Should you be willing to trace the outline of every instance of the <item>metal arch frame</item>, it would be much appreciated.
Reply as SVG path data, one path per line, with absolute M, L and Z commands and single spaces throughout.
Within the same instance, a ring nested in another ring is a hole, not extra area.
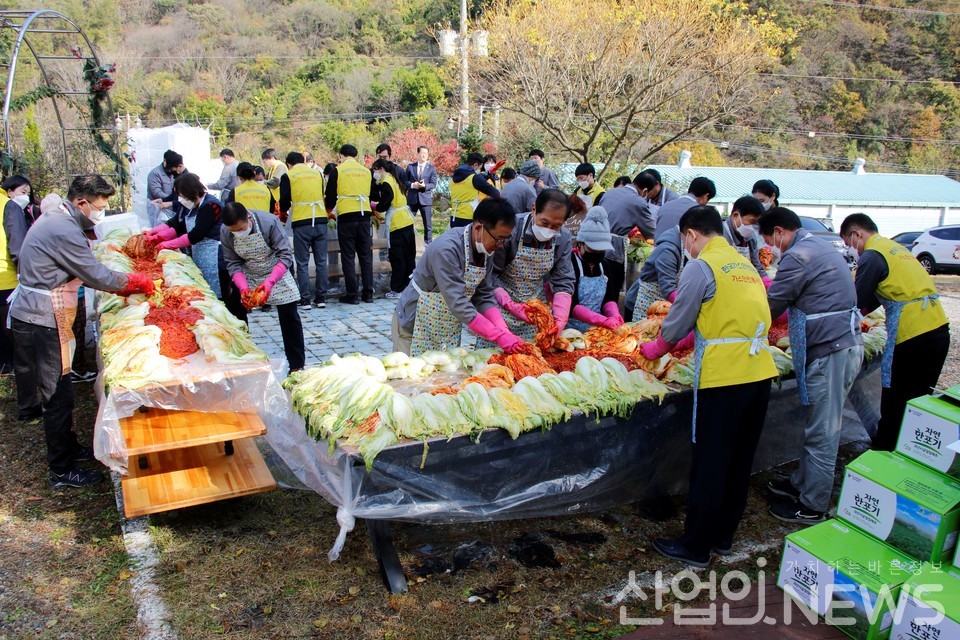
M 10 53 L 5 93 L 2 110 L 3 129 L 5 148 L 11 150 L 10 131 L 10 111 L 19 55 L 22 45 L 26 45 L 40 69 L 44 85 L 61 95 L 91 95 L 91 91 L 60 91 L 51 81 L 44 63 L 44 59 L 83 60 L 74 56 L 55 56 L 38 54 L 27 38 L 28 33 L 75 35 L 80 37 L 95 65 L 99 67 L 101 63 L 95 48 L 90 40 L 78 25 L 66 16 L 56 11 L 43 9 L 34 11 L 26 10 L 0 10 L 0 29 L 17 29 L 17 36 Z M 68 183 L 74 174 L 70 174 L 68 153 L 67 132 L 57 95 L 50 95 L 60 130 L 63 153 L 64 175 Z M 45 28 L 32 29 L 33 23 L 39 19 L 58 20 L 70 25 L 70 29 Z M 108 113 L 114 113 L 111 96 L 106 92 Z M 114 135 L 114 144 L 119 158 L 120 146 L 119 135 Z M 120 188 L 121 209 L 124 205 L 124 192 Z M 122 169 L 119 165 L 116 169 L 117 178 L 122 174 Z M 78 130 L 94 131 L 93 126 Z M 14 20 L 23 20 L 18 24 L 14 24 Z

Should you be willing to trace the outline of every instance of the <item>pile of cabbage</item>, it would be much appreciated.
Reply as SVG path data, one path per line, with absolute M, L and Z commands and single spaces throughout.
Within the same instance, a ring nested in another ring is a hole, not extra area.
M 143 322 L 150 310 L 147 296 L 140 294 L 124 297 L 105 292 L 97 292 L 96 305 L 101 334 L 99 346 L 104 365 L 103 370 L 105 386 L 138 389 L 150 383 L 166 383 L 175 377 L 172 367 L 177 363 L 160 354 L 159 347 L 161 329 Z M 158 260 L 163 266 L 163 287 L 188 286 L 202 291 L 206 297 L 189 303 L 203 312 L 203 317 L 192 330 L 199 346 L 201 357 L 217 363 L 232 364 L 267 361 L 267 357 L 252 340 L 245 324 L 230 313 L 222 302 L 216 299 L 193 260 L 180 252 L 163 250 L 159 253 Z M 120 251 L 132 232 L 126 228 L 117 228 L 105 235 L 95 250 L 98 259 L 109 268 L 129 273 L 133 267 L 132 261 Z
M 574 411 L 597 415 L 629 416 L 638 402 L 645 399 L 662 399 L 670 390 L 653 376 L 640 370 L 629 371 L 615 359 L 581 358 L 573 372 L 521 378 L 511 389 L 487 388 L 475 382 L 466 385 L 454 395 L 424 393 L 410 397 L 397 390 L 391 383 L 414 376 L 427 377 L 426 371 L 476 373 L 484 367 L 492 352 L 459 349 L 446 352 L 428 352 L 416 359 L 397 353 L 378 358 L 358 354 L 345 357 L 334 356 L 322 366 L 292 373 L 283 384 L 290 392 L 293 407 L 304 419 L 308 433 L 315 439 L 326 439 L 332 452 L 338 442 L 357 447 L 369 470 L 379 451 L 400 441 L 467 435 L 477 441 L 486 429 L 502 428 L 513 438 L 531 430 L 546 429 L 569 418 Z

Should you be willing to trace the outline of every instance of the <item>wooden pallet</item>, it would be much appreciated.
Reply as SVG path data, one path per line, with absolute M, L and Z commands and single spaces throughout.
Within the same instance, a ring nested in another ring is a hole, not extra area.
M 273 490 L 276 484 L 253 440 L 246 439 L 233 442 L 233 455 L 226 455 L 227 443 L 215 443 L 147 454 L 147 468 L 141 469 L 139 465 L 131 463 L 128 468 L 129 475 L 122 480 L 125 516 L 129 518 Z
M 227 412 L 211 413 L 169 410 L 152 408 L 120 420 L 121 428 L 126 443 L 127 453 L 130 458 L 146 454 L 246 438 L 262 435 L 267 431 L 265 426 L 257 413 L 233 413 Z

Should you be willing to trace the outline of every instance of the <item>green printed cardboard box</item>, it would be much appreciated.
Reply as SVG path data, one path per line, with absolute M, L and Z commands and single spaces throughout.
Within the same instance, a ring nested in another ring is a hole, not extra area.
M 787 535 L 777 584 L 790 597 L 807 607 L 856 640 L 885 640 L 889 638 L 900 585 L 920 569 L 920 563 L 839 520 L 829 520 L 824 523 Z
M 891 640 L 955 640 L 960 638 L 960 572 L 955 569 L 941 569 L 926 563 L 921 571 L 903 584 L 897 609 L 895 613 Z
M 918 560 L 950 564 L 957 541 L 957 530 L 960 525 L 960 482 L 891 452 L 868 451 L 847 466 L 837 509 L 838 517 Z
M 956 400 L 952 397 L 955 393 L 960 395 L 960 388 L 953 388 L 940 397 L 924 396 L 909 401 L 905 411 L 896 449 L 901 454 L 940 472 L 960 479 L 960 455 L 949 446 L 960 440 L 960 400 Z

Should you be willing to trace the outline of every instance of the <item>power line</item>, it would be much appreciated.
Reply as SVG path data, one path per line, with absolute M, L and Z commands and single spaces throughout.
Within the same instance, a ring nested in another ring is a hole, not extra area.
M 842 2 L 835 0 L 799 0 L 808 3 L 834 6 L 864 10 L 893 12 L 922 15 L 941 16 L 960 16 L 960 13 L 936 10 L 902 7 L 881 6 L 857 4 L 849 2 Z
M 956 85 L 960 82 L 936 79 L 920 80 L 889 78 L 863 77 L 853 77 L 822 75 L 797 74 L 765 72 L 760 72 L 758 75 L 762 76 L 807 79 L 821 79 L 851 81 L 868 81 L 909 84 L 929 84 L 940 83 Z

